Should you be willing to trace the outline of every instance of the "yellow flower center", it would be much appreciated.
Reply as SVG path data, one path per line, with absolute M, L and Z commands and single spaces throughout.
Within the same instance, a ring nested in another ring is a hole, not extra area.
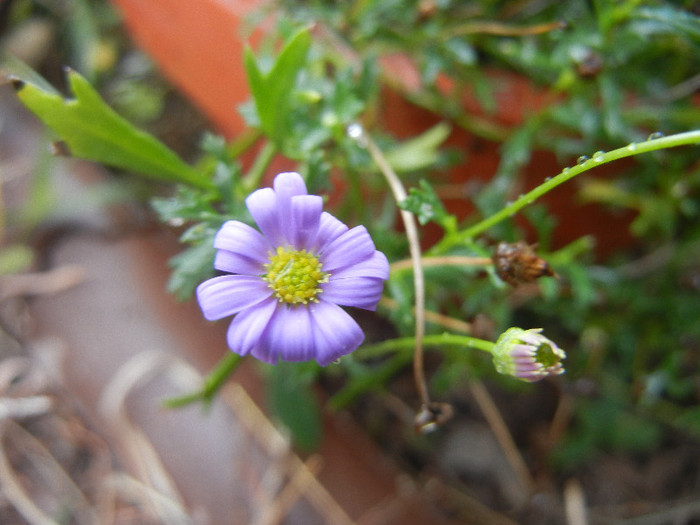
M 269 253 L 269 263 L 264 265 L 267 271 L 263 278 L 274 292 L 279 301 L 291 304 L 305 304 L 319 301 L 316 297 L 321 291 L 320 284 L 328 282 L 328 273 L 322 271 L 322 265 L 317 256 L 304 250 L 297 251 L 290 248 L 278 247 L 275 251 Z

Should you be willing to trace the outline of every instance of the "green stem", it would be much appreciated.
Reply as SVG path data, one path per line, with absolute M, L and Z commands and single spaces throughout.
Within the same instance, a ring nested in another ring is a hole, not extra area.
M 434 335 L 427 335 L 423 337 L 423 341 L 426 346 L 438 347 L 443 346 L 459 346 L 477 349 L 491 354 L 496 343 L 474 337 L 447 333 Z M 367 358 L 379 357 L 397 351 L 406 351 L 414 348 L 416 342 L 414 337 L 404 337 L 389 340 L 370 345 L 363 346 L 360 351 L 359 356 L 364 359 Z
M 329 407 L 333 410 L 339 410 L 351 403 L 358 397 L 369 390 L 380 388 L 410 362 L 412 355 L 410 351 L 415 347 L 416 341 L 415 337 L 406 337 L 389 340 L 375 344 L 363 346 L 359 355 L 361 359 L 378 357 L 393 353 L 389 359 L 359 378 L 354 379 L 332 397 L 329 401 Z M 427 346 L 456 346 L 474 348 L 491 354 L 495 343 L 473 337 L 444 333 L 445 334 L 424 336 L 423 341 Z
M 598 166 L 627 157 L 663 149 L 700 143 L 700 129 L 687 132 L 630 144 L 624 147 L 607 152 L 595 152 L 591 158 L 582 157 L 579 163 L 575 166 L 564 168 L 561 173 L 549 179 L 526 194 L 519 197 L 516 201 L 476 224 L 454 235 L 447 237 L 431 251 L 435 253 L 445 252 L 451 247 L 472 239 L 498 223 L 512 216 L 526 206 L 532 203 L 553 189 L 576 176 Z
M 266 141 L 261 148 L 256 157 L 253 164 L 243 182 L 244 192 L 246 195 L 258 188 L 267 168 L 277 152 L 277 149 L 275 145 L 272 141 Z
M 242 356 L 228 351 L 227 353 L 204 379 L 202 387 L 197 391 L 177 397 L 166 399 L 163 403 L 166 408 L 178 408 L 192 403 L 198 401 L 202 401 L 208 404 L 214 397 L 221 388 L 230 375 L 234 372 L 242 360 Z

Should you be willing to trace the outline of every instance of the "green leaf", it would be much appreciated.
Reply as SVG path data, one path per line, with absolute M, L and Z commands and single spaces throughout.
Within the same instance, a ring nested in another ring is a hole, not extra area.
M 75 71 L 68 70 L 68 84 L 76 98 L 66 99 L 54 91 L 32 82 L 31 78 L 15 77 L 14 83 L 19 99 L 67 144 L 73 156 L 98 162 L 167 182 L 182 183 L 201 188 L 212 188 L 212 183 L 183 161 L 171 150 L 153 136 L 138 129 L 116 113 L 105 103 L 87 80 Z
M 280 363 L 270 368 L 267 385 L 268 400 L 272 414 L 278 420 L 288 429 L 295 445 L 301 450 L 307 452 L 317 449 L 320 443 L 322 435 L 321 413 L 319 405 L 311 387 L 310 382 L 313 377 L 305 373 L 308 367 L 299 363 Z M 312 362 L 309 366 L 314 366 Z
M 213 264 L 216 251 L 213 246 L 213 233 L 210 241 L 204 240 L 197 244 L 183 251 L 170 259 L 169 264 L 173 270 L 167 285 L 168 291 L 174 294 L 178 300 L 183 301 L 191 297 L 197 285 L 204 280 L 212 275 L 213 269 Z
M 269 71 L 265 73 L 260 68 L 251 49 L 247 48 L 245 52 L 244 61 L 249 83 L 262 130 L 271 138 L 279 143 L 288 135 L 288 126 L 292 94 L 297 74 L 306 61 L 306 57 L 311 43 L 311 38 L 308 30 L 304 29 L 296 33 L 285 45 Z
M 446 122 L 441 122 L 420 135 L 404 142 L 392 149 L 386 152 L 386 158 L 390 165 L 398 172 L 403 172 L 412 171 L 428 167 L 436 163 L 438 159 L 438 153 L 437 148 L 446 140 L 450 133 L 451 128 Z
M 654 21 L 662 24 L 666 26 L 668 32 L 683 33 L 697 42 L 700 42 L 700 17 L 685 11 L 668 6 L 660 7 L 647 7 L 637 10 L 635 14 L 638 18 Z
M 405 210 L 410 211 L 416 215 L 420 224 L 424 225 L 431 221 L 433 221 L 440 225 L 448 232 L 454 232 L 456 228 L 456 218 L 447 212 L 439 198 L 434 191 L 430 184 L 425 180 L 420 180 L 420 188 L 411 188 L 408 197 L 400 203 L 400 207 Z

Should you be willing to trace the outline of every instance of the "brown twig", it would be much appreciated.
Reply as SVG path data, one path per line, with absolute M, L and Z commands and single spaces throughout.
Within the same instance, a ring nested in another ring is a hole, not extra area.
M 488 393 L 486 389 L 480 381 L 471 381 L 470 386 L 471 392 L 487 420 L 508 461 L 513 469 L 525 494 L 532 494 L 534 487 L 534 481 L 525 462 L 516 445 L 508 428 L 492 398 Z
M 439 257 L 425 257 L 421 258 L 421 264 L 423 268 L 441 266 L 488 266 L 493 264 L 492 258 L 488 257 L 456 256 L 441 256 Z M 413 267 L 413 259 L 403 259 L 390 264 L 391 271 L 408 269 Z
M 401 209 L 401 216 L 409 243 L 409 249 L 414 270 L 415 318 L 415 345 L 413 367 L 416 386 L 424 409 L 430 406 L 431 402 L 425 377 L 424 366 L 423 346 L 422 342 L 425 328 L 425 296 L 424 277 L 421 262 L 421 249 L 415 217 L 412 213 Z M 407 193 L 401 182 L 379 148 L 357 123 L 358 141 L 365 145 L 372 158 L 377 165 L 387 181 L 397 203 L 404 201 L 407 197 Z

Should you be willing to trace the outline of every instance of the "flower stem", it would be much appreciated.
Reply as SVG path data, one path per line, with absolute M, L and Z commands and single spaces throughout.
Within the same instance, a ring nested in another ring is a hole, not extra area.
M 226 380 L 235 370 L 242 361 L 242 356 L 231 352 L 227 352 L 214 368 L 204 379 L 202 387 L 197 391 L 177 397 L 166 399 L 163 403 L 166 408 L 178 408 L 192 403 L 196 401 L 202 401 L 209 404 Z
M 421 262 L 423 268 L 427 267 L 444 266 L 487 266 L 493 264 L 493 260 L 488 257 L 460 256 L 440 256 L 438 257 L 422 257 Z M 413 264 L 412 259 L 403 259 L 390 264 L 391 271 L 397 271 L 412 268 Z
M 430 405 L 430 398 L 425 377 L 423 353 L 423 338 L 425 327 L 425 291 L 423 270 L 421 264 L 421 249 L 415 217 L 412 213 L 401 209 L 401 214 L 409 244 L 411 259 L 414 271 L 415 307 L 415 316 L 416 320 L 414 344 L 414 359 L 413 363 L 414 377 L 421 401 L 425 405 Z M 391 167 L 379 148 L 363 130 L 359 139 L 364 141 L 368 151 L 387 181 L 397 203 L 404 201 L 407 197 L 407 193 L 400 180 Z
M 656 138 L 652 135 L 649 140 L 638 142 L 607 152 L 595 152 L 591 158 L 581 157 L 577 165 L 564 168 L 562 172 L 549 179 L 529 192 L 519 197 L 516 201 L 476 224 L 456 234 L 444 239 L 433 251 L 437 253 L 445 252 L 451 247 L 471 239 L 487 230 L 496 224 L 512 216 L 523 208 L 558 186 L 578 175 L 598 166 L 620 159 L 640 154 L 668 148 L 700 143 L 700 129 L 687 132 Z
M 424 336 L 423 343 L 427 346 L 439 347 L 442 346 L 456 346 L 472 348 L 483 351 L 491 354 L 495 346 L 494 342 L 489 341 L 469 336 L 446 333 L 442 334 L 430 335 Z M 407 350 L 415 346 L 415 337 L 403 337 L 389 340 L 374 344 L 362 346 L 361 354 L 362 358 L 369 358 L 380 357 L 390 353 Z
M 256 156 L 252 166 L 249 170 L 247 175 L 244 180 L 244 189 L 246 194 L 247 194 L 258 188 L 264 175 L 265 171 L 277 152 L 277 149 L 275 145 L 272 141 L 265 141 L 265 142 Z

